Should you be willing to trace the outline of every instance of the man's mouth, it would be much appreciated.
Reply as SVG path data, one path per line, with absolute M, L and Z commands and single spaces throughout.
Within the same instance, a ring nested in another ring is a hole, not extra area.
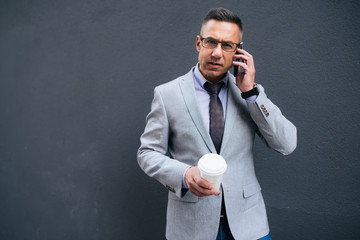
M 217 66 L 222 66 L 222 64 L 218 62 L 211 61 L 207 62 L 212 66 L 216 67 Z

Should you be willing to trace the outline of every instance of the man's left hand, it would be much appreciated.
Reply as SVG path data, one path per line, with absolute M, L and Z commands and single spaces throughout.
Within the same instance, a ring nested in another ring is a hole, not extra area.
M 237 59 L 242 59 L 243 61 L 244 62 L 237 61 L 233 61 L 233 64 L 239 66 L 237 75 L 236 80 L 236 84 L 242 92 L 246 92 L 252 89 L 253 89 L 255 77 L 255 68 L 254 63 L 253 56 L 246 51 L 242 49 L 237 49 L 237 53 L 234 57 Z M 244 68 L 244 72 L 242 72 L 240 67 Z

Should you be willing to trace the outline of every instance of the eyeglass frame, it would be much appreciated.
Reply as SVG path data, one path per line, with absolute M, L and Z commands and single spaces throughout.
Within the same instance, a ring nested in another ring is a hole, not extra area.
M 239 48 L 240 44 L 241 43 L 234 43 L 230 41 L 220 41 L 211 37 L 209 37 L 205 38 L 200 35 L 199 34 L 200 38 L 201 44 L 204 48 L 211 49 L 215 49 L 220 42 L 221 46 L 221 47 L 223 51 L 228 52 L 236 52 L 237 48 Z M 203 40 L 205 39 L 211 39 L 215 41 L 216 42 L 217 42 L 216 46 L 213 48 L 205 47 L 203 44 Z M 223 47 L 223 43 L 230 44 L 234 44 L 236 45 L 235 50 L 231 51 L 224 50 Z

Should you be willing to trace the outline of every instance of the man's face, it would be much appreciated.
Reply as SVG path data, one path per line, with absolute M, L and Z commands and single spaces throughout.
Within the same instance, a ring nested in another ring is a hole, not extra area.
M 223 51 L 220 43 L 213 49 L 205 48 L 201 45 L 201 41 L 200 36 L 197 36 L 196 41 L 196 48 L 199 53 L 198 57 L 199 65 L 199 69 L 203 76 L 209 81 L 215 83 L 222 79 L 227 71 L 232 67 L 233 57 L 235 54 L 235 52 L 229 52 Z M 208 20 L 202 27 L 201 31 L 201 35 L 204 39 L 210 37 L 219 41 L 229 41 L 238 44 L 241 40 L 241 33 L 239 28 L 237 24 L 233 23 L 214 20 Z

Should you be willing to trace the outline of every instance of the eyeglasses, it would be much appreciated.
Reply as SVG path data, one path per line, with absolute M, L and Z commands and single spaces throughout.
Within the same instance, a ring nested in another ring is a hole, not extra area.
M 215 39 L 210 37 L 206 38 L 203 38 L 201 35 L 200 37 L 202 46 L 206 48 L 213 49 L 217 47 L 220 42 L 221 44 L 221 46 L 224 51 L 229 52 L 235 52 L 238 47 L 241 44 L 237 44 L 229 41 L 219 41 Z

